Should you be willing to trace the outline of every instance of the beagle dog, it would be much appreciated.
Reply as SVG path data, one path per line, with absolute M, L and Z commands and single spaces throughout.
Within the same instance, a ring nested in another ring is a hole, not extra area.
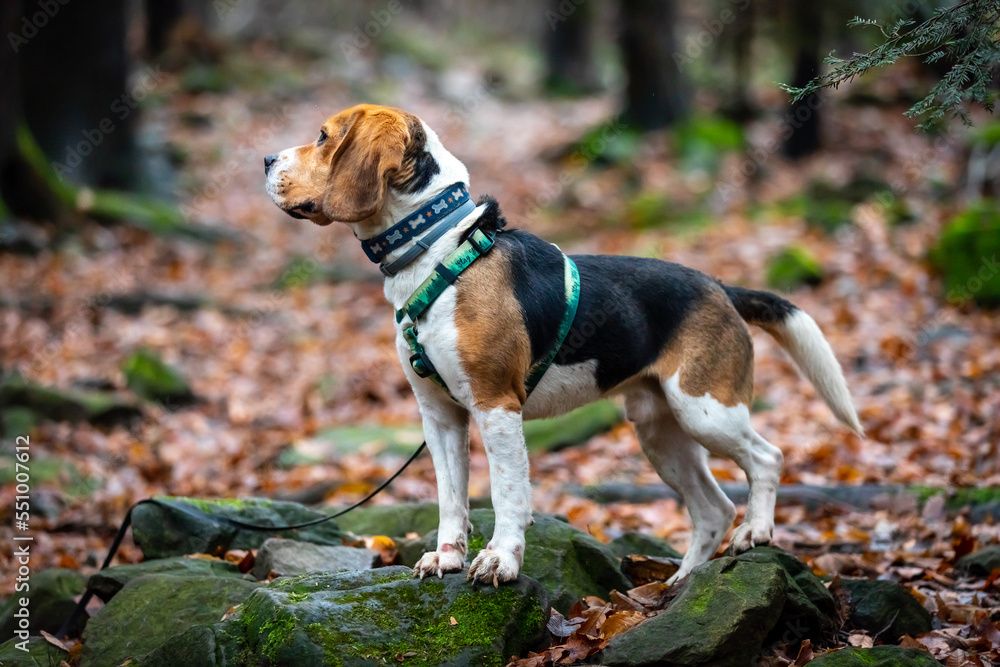
M 814 320 L 789 302 L 769 293 L 728 286 L 695 270 L 656 259 L 593 255 L 572 256 L 580 276 L 576 314 L 555 358 L 529 397 L 525 384 L 529 371 L 555 343 L 567 302 L 563 256 L 558 248 L 524 231 L 506 228 L 497 202 L 486 195 L 444 233 L 432 226 L 382 256 L 385 296 L 397 309 L 477 229 L 494 239 L 492 249 L 467 267 L 419 317 L 420 345 L 443 383 L 432 382 L 411 367 L 413 349 L 403 333 L 416 322 L 398 312 L 396 348 L 421 410 L 424 435 L 433 459 L 439 495 L 440 519 L 436 550 L 424 554 L 414 568 L 418 576 L 463 570 L 466 562 L 468 523 L 469 419 L 478 424 L 488 458 L 496 522 L 493 537 L 470 564 L 469 579 L 495 584 L 516 579 L 524 558 L 525 532 L 532 522 L 529 464 L 522 428 L 523 420 L 555 416 L 608 395 L 622 395 L 644 451 L 662 479 L 679 493 L 694 524 L 689 548 L 671 584 L 714 555 L 733 524 L 735 508 L 714 479 L 708 465 L 708 453 L 733 459 L 745 472 L 751 486 L 745 520 L 734 531 L 730 541 L 737 553 L 771 541 L 783 453 L 753 430 L 750 419 L 753 382 L 753 347 L 747 324 L 763 327 L 786 350 L 840 421 L 859 434 L 863 433 L 839 364 Z M 469 184 L 467 168 L 442 145 L 434 131 L 414 115 L 395 108 L 360 104 L 328 118 L 315 141 L 265 157 L 267 192 L 287 214 L 323 225 L 344 222 L 364 244 L 414 217 L 457 184 Z M 395 272 L 384 268 L 405 255 L 412 258 Z

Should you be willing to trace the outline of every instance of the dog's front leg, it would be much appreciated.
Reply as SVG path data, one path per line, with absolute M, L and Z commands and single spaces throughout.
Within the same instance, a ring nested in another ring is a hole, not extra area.
M 525 531 L 531 524 L 531 489 L 529 475 L 529 465 L 523 432 L 521 412 L 497 408 L 489 411 L 475 411 L 474 415 L 481 432 L 490 467 L 491 493 L 495 515 L 495 526 L 492 538 L 488 544 L 476 557 L 470 567 L 468 578 L 495 585 L 516 579 L 523 560 L 525 543 Z
M 421 578 L 431 574 L 440 577 L 445 573 L 463 570 L 467 548 L 467 534 L 470 527 L 468 520 L 468 486 L 469 452 L 468 432 L 469 418 L 468 412 L 463 408 L 447 402 L 432 400 L 419 400 L 423 421 L 424 435 L 432 457 L 437 481 L 439 505 L 439 523 L 436 551 L 425 553 L 414 567 L 414 573 Z

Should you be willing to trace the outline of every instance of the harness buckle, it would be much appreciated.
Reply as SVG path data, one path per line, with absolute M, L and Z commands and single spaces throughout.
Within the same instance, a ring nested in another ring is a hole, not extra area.
M 436 372 L 433 366 L 423 353 L 424 352 L 418 352 L 410 356 L 409 361 L 412 368 L 419 378 L 426 378 L 432 375 Z
M 478 251 L 480 255 L 485 255 L 492 249 L 494 242 L 494 238 L 489 234 L 478 229 L 473 234 L 468 237 L 468 242 Z M 477 237 L 481 234 L 485 241 L 481 244 Z

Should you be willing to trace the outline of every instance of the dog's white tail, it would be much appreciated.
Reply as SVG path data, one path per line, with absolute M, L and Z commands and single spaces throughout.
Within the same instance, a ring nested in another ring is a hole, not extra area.
M 850 393 L 840 365 L 827 341 L 813 318 L 787 301 L 770 293 L 726 286 L 725 291 L 743 319 L 768 331 L 786 351 L 840 421 L 860 435 L 864 433 L 851 399 Z

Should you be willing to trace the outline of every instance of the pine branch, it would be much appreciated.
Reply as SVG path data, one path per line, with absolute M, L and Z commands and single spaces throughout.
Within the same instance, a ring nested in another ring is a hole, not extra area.
M 876 27 L 886 40 L 868 53 L 854 53 L 849 59 L 840 59 L 832 53 L 823 61 L 831 67 L 831 71 L 817 77 L 801 88 L 780 84 L 782 88 L 791 94 L 793 103 L 824 88 L 836 88 L 872 70 L 890 65 L 905 57 L 921 58 L 925 63 L 942 62 L 951 63 L 951 67 L 924 98 L 912 106 L 905 114 L 909 117 L 923 116 L 921 128 L 926 129 L 950 114 L 969 124 L 967 104 L 977 103 L 992 113 L 997 94 L 993 77 L 1000 71 L 1000 0 L 966 0 L 954 6 L 940 10 L 932 17 L 917 26 L 912 20 L 899 20 L 889 29 L 874 20 L 857 17 L 848 22 L 849 26 Z

